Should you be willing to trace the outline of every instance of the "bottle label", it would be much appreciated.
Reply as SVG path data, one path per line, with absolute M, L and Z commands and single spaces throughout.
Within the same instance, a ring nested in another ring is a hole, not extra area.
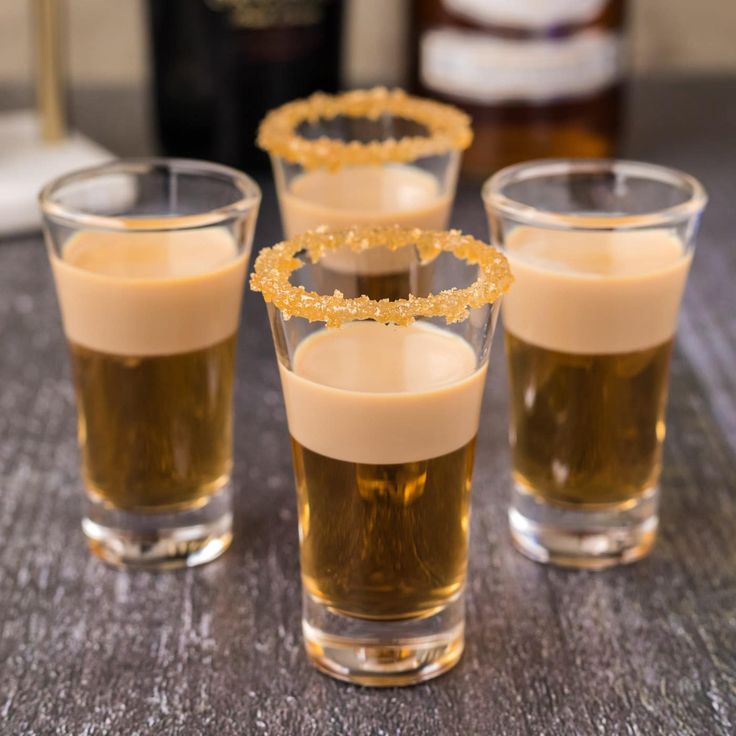
M 590 29 L 560 39 L 530 40 L 514 40 L 492 37 L 484 33 L 447 28 L 437 28 L 424 33 L 421 39 L 420 72 L 422 83 L 429 89 L 471 102 L 485 104 L 505 102 L 539 102 L 586 97 L 610 86 L 621 77 L 623 65 L 622 40 L 618 33 L 596 29 Z
M 495 25 L 536 30 L 557 26 L 590 22 L 600 15 L 609 0 L 442 0 L 447 10 L 470 20 L 491 25 Z
M 327 0 L 205 0 L 205 4 L 214 11 L 227 13 L 230 21 L 234 26 L 245 28 L 266 28 L 276 26 L 298 26 L 318 24 L 322 20 L 324 8 Z

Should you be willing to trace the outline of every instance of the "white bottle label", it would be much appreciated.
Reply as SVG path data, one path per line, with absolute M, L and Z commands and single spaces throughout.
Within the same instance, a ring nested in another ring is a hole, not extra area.
M 510 27 L 536 30 L 560 25 L 589 22 L 599 15 L 607 3 L 607 0 L 444 0 L 444 5 L 449 11 L 477 22 Z
M 502 39 L 478 32 L 447 28 L 440 28 L 426 32 L 421 39 L 420 78 L 427 88 L 475 103 L 488 104 L 503 102 L 543 102 L 555 99 L 574 99 L 591 95 L 613 84 L 621 75 L 623 58 L 621 36 L 614 32 L 591 29 L 560 39 L 530 40 Z

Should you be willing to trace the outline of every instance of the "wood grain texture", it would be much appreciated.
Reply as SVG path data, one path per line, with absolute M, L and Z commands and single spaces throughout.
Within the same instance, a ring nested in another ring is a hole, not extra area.
M 736 85 L 736 80 L 644 85 L 634 90 L 626 154 L 683 167 L 702 178 L 712 195 L 686 301 L 672 377 L 661 536 L 651 557 L 635 565 L 602 573 L 570 572 L 537 565 L 516 554 L 510 546 L 504 508 L 509 479 L 504 360 L 497 340 L 483 413 L 474 490 L 466 652 L 457 669 L 435 681 L 415 688 L 372 691 L 336 683 L 310 669 L 301 648 L 298 546 L 289 447 L 275 361 L 262 301 L 251 293 L 245 299 L 239 353 L 235 438 L 236 540 L 225 557 L 201 569 L 159 575 L 113 571 L 88 555 L 79 526 L 79 482 L 72 389 L 51 277 L 39 236 L 0 243 L 0 734 L 79 736 L 236 734 L 389 736 L 494 734 L 525 735 L 730 736 L 736 732 L 736 300 L 736 215 Z M 456 209 L 456 224 L 479 236 L 487 233 L 476 185 L 462 187 Z M 272 187 L 267 185 L 257 244 L 273 243 L 280 235 Z

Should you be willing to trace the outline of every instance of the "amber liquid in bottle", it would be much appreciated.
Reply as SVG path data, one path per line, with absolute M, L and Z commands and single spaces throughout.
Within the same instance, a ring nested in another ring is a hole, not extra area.
M 504 166 L 530 159 L 548 157 L 604 157 L 614 155 L 622 103 L 622 42 L 626 0 L 602 0 L 598 3 L 553 3 L 558 8 L 537 12 L 520 0 L 511 13 L 508 4 L 490 0 L 415 0 L 413 31 L 413 80 L 417 92 L 461 106 L 473 119 L 475 140 L 462 159 L 464 173 L 484 177 Z

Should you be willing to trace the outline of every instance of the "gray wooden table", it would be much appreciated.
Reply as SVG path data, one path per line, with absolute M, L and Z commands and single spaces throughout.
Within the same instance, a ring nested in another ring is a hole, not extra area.
M 736 349 L 736 79 L 641 84 L 633 92 L 625 154 L 682 167 L 704 180 L 711 197 L 686 298 L 672 376 L 661 535 L 651 558 L 629 567 L 596 574 L 549 569 L 521 558 L 510 546 L 504 510 L 509 471 L 506 432 L 505 370 L 500 341 L 496 341 L 481 428 L 475 479 L 466 653 L 456 669 L 441 679 L 414 688 L 371 691 L 334 682 L 311 669 L 301 649 L 298 547 L 289 448 L 275 362 L 261 298 L 251 294 L 245 299 L 239 353 L 235 441 L 236 539 L 229 553 L 205 568 L 168 574 L 126 573 L 108 568 L 88 555 L 79 526 L 79 481 L 72 391 L 56 301 L 39 235 L 0 242 L 0 734 L 120 734 L 386 734 L 546 734 L 676 734 L 731 735 L 736 733 Z M 112 114 L 117 96 L 99 94 L 82 107 L 77 120 L 103 140 L 128 141 L 116 150 L 140 153 L 141 139 L 124 136 L 131 117 Z M 487 233 L 476 185 L 462 187 L 455 211 L 455 224 L 479 236 Z M 272 187 L 264 182 L 265 200 L 255 246 L 273 243 L 280 234 Z

